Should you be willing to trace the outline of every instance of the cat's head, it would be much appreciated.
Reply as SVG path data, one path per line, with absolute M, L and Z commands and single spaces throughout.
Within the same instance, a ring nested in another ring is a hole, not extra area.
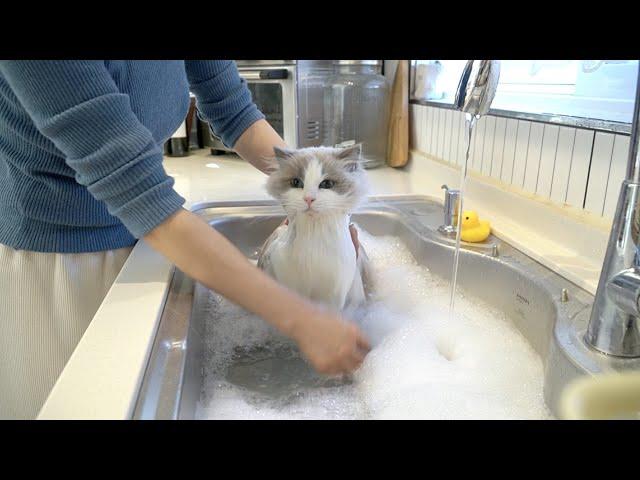
M 368 184 L 362 163 L 361 144 L 345 148 L 315 147 L 294 150 L 274 148 L 276 166 L 274 171 L 267 180 L 267 192 L 280 202 L 289 216 L 301 215 L 320 216 L 335 214 L 347 214 L 356 209 L 366 196 L 368 191 Z

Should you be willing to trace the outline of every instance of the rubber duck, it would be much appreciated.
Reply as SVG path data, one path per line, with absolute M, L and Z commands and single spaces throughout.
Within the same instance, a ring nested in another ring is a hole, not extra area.
M 461 240 L 474 243 L 483 241 L 491 234 L 491 228 L 489 222 L 485 220 L 479 220 L 478 215 L 475 211 L 464 211 L 461 223 Z

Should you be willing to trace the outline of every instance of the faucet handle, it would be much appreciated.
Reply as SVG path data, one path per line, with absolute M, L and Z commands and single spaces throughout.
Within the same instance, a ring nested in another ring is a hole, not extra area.
M 445 197 L 454 196 L 458 195 L 459 194 L 459 190 L 450 188 L 445 184 L 443 184 L 440 188 L 445 190 Z
M 460 191 L 451 189 L 446 185 L 442 185 L 441 188 L 445 190 L 444 207 L 444 223 L 439 230 L 446 233 L 454 233 L 456 228 L 460 206 Z

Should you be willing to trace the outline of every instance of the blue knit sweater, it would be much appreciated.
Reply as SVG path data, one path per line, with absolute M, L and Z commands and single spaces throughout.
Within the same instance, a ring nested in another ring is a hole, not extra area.
M 60 253 L 100 251 L 130 246 L 180 208 L 185 200 L 173 190 L 174 180 L 166 174 L 162 164 L 162 144 L 179 126 L 188 111 L 190 89 L 196 96 L 198 109 L 227 146 L 233 146 L 240 135 L 254 122 L 264 117 L 252 101 L 250 93 L 232 61 L 0 61 L 0 243 L 19 249 Z

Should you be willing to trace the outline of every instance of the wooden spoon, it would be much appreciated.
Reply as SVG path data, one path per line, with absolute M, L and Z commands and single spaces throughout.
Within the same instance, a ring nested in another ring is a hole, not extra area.
M 409 112 L 408 108 L 409 100 L 409 61 L 405 60 L 400 60 L 396 69 L 392 88 L 391 105 L 389 124 L 389 133 L 387 163 L 392 167 L 402 167 L 407 164 L 409 155 Z

